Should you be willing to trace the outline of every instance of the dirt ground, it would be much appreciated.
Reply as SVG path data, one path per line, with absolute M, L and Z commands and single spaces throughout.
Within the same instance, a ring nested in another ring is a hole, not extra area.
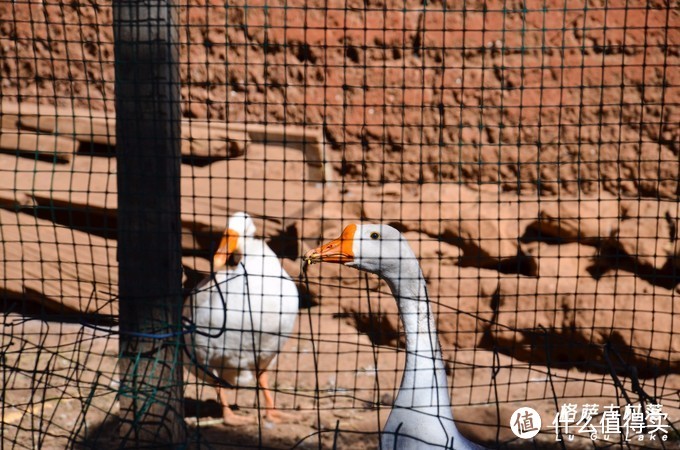
M 303 251 L 338 234 L 347 221 L 371 220 L 391 223 L 403 231 L 416 251 L 427 279 L 448 372 L 454 415 L 465 435 L 492 448 L 562 448 L 546 426 L 535 443 L 517 440 L 509 429 L 510 414 L 520 406 L 534 406 L 549 425 L 559 404 L 660 402 L 677 430 L 680 419 L 680 279 L 679 210 L 680 118 L 680 8 L 672 1 L 543 2 L 469 1 L 459 5 L 445 2 L 228 0 L 179 4 L 183 117 L 231 123 L 265 123 L 321 127 L 335 183 L 307 183 L 300 151 L 278 145 L 250 145 L 243 156 L 197 164 L 185 160 L 182 166 L 182 214 L 185 287 L 189 290 L 205 273 L 214 244 L 231 212 L 247 210 L 300 288 L 302 308 L 296 329 L 272 370 L 277 405 L 291 417 L 281 425 L 265 421 L 237 429 L 218 425 L 197 426 L 195 420 L 220 416 L 213 390 L 186 373 L 187 428 L 193 448 L 377 448 L 377 434 L 389 412 L 403 366 L 402 336 L 395 305 L 383 283 L 343 267 L 313 267 L 303 278 L 298 261 Z M 5 150 L 0 154 L 0 298 L 3 311 L 0 321 L 0 439 L 7 448 L 105 448 L 117 446 L 117 336 L 115 330 L 82 325 L 117 312 L 116 172 L 115 149 L 96 153 L 82 146 L 69 163 L 27 157 Z M 114 116 L 114 57 L 111 4 L 87 2 L 2 2 L 0 28 L 0 99 L 83 108 Z M 254 391 L 243 388 L 231 394 L 239 414 L 258 417 Z M 578 439 L 565 443 L 568 449 L 625 447 L 621 441 Z M 666 448 L 677 448 L 680 434 L 673 430 Z M 625 445 L 653 448 L 649 440 Z

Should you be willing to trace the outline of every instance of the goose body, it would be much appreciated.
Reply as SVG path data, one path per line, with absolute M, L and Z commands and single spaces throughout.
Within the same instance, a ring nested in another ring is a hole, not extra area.
M 299 301 L 297 287 L 282 267 L 276 255 L 265 242 L 254 237 L 255 229 L 253 222 L 246 213 L 238 213 L 231 217 L 220 246 L 215 256 L 215 273 L 202 282 L 186 302 L 184 314 L 195 327 L 195 332 L 186 335 L 186 343 L 192 357 L 201 370 L 197 371 L 206 381 L 216 385 L 223 411 L 223 421 L 228 424 L 239 424 L 245 421 L 234 415 L 228 407 L 223 389 L 216 382 L 216 377 L 232 385 L 242 385 L 251 383 L 254 374 L 264 393 L 268 415 L 275 419 L 277 415 L 268 386 L 266 370 L 279 353 L 293 329 L 297 315 Z
M 351 224 L 344 229 L 341 237 L 308 253 L 305 258 L 308 264 L 325 261 L 338 263 L 376 274 L 386 281 L 397 303 L 406 338 L 406 361 L 400 388 L 381 436 L 381 450 L 401 449 L 431 449 L 435 448 L 463 450 L 483 448 L 464 437 L 456 427 L 451 408 L 445 370 L 433 315 L 429 303 L 425 281 L 418 261 L 409 245 L 399 231 L 390 226 L 369 224 L 359 225 Z

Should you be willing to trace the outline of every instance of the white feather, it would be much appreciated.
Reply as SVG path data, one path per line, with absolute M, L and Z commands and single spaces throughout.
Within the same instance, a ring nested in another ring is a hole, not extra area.
M 253 382 L 252 374 L 264 371 L 278 355 L 293 329 L 297 315 L 299 301 L 297 288 L 280 263 L 277 257 L 264 241 L 254 238 L 254 224 L 250 230 L 248 226 L 240 227 L 242 235 L 240 248 L 242 258 L 236 267 L 219 271 L 199 285 L 194 293 L 185 303 L 185 316 L 194 323 L 198 332 L 187 335 L 186 343 L 190 352 L 202 368 L 211 370 L 214 375 L 233 385 Z M 238 215 L 234 215 L 228 227 L 234 228 L 233 220 Z

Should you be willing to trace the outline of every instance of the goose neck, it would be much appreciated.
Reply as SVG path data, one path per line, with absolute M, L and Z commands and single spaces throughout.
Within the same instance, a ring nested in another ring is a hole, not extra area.
M 406 343 L 407 358 L 411 356 L 418 356 L 417 360 L 419 367 L 426 362 L 420 360 L 441 360 L 438 343 L 436 327 L 428 299 L 424 279 L 420 278 L 409 280 L 402 279 L 399 289 L 393 289 L 393 294 L 397 300 L 400 315 L 404 328 Z M 402 286 L 409 283 L 413 286 Z
M 442 415 L 450 415 L 446 375 L 439 346 L 435 322 L 429 303 L 427 294 L 426 283 L 418 265 L 417 272 L 409 271 L 404 271 L 402 276 L 387 281 L 398 304 L 399 312 L 404 328 L 406 343 L 406 366 L 397 403 L 401 406 L 410 407 L 420 407 L 437 405 L 442 411 Z

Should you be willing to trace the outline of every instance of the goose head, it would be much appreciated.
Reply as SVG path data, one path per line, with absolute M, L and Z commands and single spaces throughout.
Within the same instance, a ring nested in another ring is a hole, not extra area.
M 306 263 L 311 265 L 320 262 L 328 262 L 341 264 L 361 270 L 384 276 L 391 274 L 397 274 L 403 269 L 405 260 L 412 260 L 416 258 L 406 240 L 398 230 L 388 225 L 382 224 L 349 224 L 343 231 L 340 237 L 308 252 L 305 256 Z
M 230 263 L 235 263 L 243 255 L 244 239 L 254 237 L 256 229 L 254 223 L 249 215 L 244 212 L 238 212 L 231 216 L 228 221 L 228 227 L 224 232 L 218 248 L 213 259 L 213 265 L 215 270 L 220 269 Z

